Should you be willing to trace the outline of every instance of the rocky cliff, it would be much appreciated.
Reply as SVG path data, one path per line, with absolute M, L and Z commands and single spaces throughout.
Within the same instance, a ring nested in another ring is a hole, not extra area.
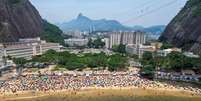
M 0 42 L 17 41 L 19 38 L 34 37 L 38 36 L 43 30 L 43 24 L 42 19 L 38 12 L 31 3 L 27 0 L 0 0 Z
M 167 27 L 162 35 L 159 39 L 160 40 L 164 42 L 171 43 L 171 44 L 184 49 L 185 50 L 194 52 L 200 54 L 201 52 L 201 0 L 189 0 L 186 4 L 185 6 L 179 13 L 170 23 Z

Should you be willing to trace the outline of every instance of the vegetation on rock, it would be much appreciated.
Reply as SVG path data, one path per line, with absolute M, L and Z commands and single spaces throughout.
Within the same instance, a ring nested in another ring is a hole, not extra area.
M 21 0 L 8 0 L 9 2 L 9 3 L 13 4 L 17 4 L 21 2 Z
M 64 37 L 62 35 L 63 32 L 56 26 L 52 24 L 51 24 L 48 22 L 44 20 L 43 21 L 44 30 L 40 35 L 41 39 L 45 40 L 49 42 L 54 42 L 62 44 L 64 43 Z
M 194 9 L 193 10 L 193 15 L 194 17 L 201 16 L 201 0 L 189 0 L 187 3 L 186 7 Z

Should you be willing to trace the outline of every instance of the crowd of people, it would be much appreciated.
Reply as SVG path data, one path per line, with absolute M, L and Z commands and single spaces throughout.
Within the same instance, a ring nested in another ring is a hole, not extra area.
M 14 93 L 21 91 L 48 91 L 69 90 L 79 90 L 85 88 L 93 87 L 100 88 L 104 88 L 115 87 L 119 88 L 128 87 L 134 87 L 141 88 L 145 89 L 150 88 L 156 89 L 154 88 L 169 89 L 175 89 L 187 91 L 190 91 L 194 93 L 198 93 L 201 94 L 201 90 L 198 88 L 188 87 L 184 87 L 177 85 L 173 85 L 150 80 L 142 78 L 138 74 L 131 72 L 110 72 L 106 73 L 102 72 L 92 72 L 92 73 L 85 74 L 87 73 L 79 74 L 58 73 L 51 73 L 47 74 L 43 73 L 31 74 L 22 75 L 16 78 L 14 78 L 10 80 L 4 81 L 0 83 L 0 92 L 1 94 L 9 92 Z

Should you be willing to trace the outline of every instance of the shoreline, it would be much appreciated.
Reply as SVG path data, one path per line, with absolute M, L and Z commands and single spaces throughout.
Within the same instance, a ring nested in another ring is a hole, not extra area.
M 16 93 L 8 93 L 0 94 L 0 100 L 6 101 L 9 100 L 17 100 L 37 98 L 52 96 L 65 95 L 70 95 L 72 96 L 77 94 L 86 93 L 94 92 L 105 91 L 132 91 L 138 96 L 168 96 L 185 97 L 197 97 L 201 98 L 201 94 L 196 94 L 193 92 L 182 90 L 177 89 L 173 89 L 155 88 L 148 88 L 130 87 L 104 87 L 106 88 L 100 87 L 89 87 L 85 88 L 82 88 L 78 90 L 69 89 L 67 90 L 60 90 L 52 91 L 54 90 L 46 91 L 20 91 Z M 141 94 L 134 91 L 151 92 L 148 94 Z M 174 94 L 175 93 L 177 94 Z

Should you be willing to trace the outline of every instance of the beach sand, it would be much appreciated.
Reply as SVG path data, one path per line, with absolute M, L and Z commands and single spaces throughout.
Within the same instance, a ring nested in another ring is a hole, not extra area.
M 147 90 L 140 88 L 107 88 L 103 89 L 93 88 L 86 88 L 88 89 L 84 89 L 77 91 L 70 90 L 66 91 L 58 91 L 52 92 L 54 91 L 44 92 L 23 92 L 16 94 L 7 94 L 0 96 L 0 101 L 201 101 L 201 96 L 199 95 L 192 94 L 188 92 L 180 91 L 166 90 L 158 89 L 145 89 Z

